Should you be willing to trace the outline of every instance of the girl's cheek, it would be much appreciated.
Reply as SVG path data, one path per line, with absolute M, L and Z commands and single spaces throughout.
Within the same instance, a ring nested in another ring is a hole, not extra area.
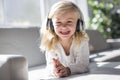
M 59 26 L 55 26 L 54 28 L 56 31 L 60 30 L 60 27 Z

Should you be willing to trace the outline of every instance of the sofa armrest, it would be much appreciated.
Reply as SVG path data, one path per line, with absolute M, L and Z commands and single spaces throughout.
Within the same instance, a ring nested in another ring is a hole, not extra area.
M 108 39 L 107 42 L 110 46 L 112 49 L 120 48 L 120 39 Z
M 28 80 L 28 64 L 26 59 L 25 58 L 25 57 L 18 55 L 0 55 L 0 80 Z

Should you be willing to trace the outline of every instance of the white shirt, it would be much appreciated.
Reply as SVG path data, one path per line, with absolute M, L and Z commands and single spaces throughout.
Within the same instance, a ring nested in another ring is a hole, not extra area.
M 70 55 L 68 56 L 66 55 L 64 50 L 61 44 L 59 42 L 56 47 L 56 51 L 51 51 L 47 52 L 46 50 L 46 54 L 47 68 L 46 66 L 48 73 L 49 71 L 49 74 L 53 75 L 53 68 L 54 70 L 53 64 L 54 66 L 53 62 L 53 58 L 57 58 L 65 67 L 69 67 L 71 71 L 71 74 L 80 73 L 82 73 L 88 71 L 89 61 L 89 50 L 88 43 L 87 41 L 83 41 L 81 42 L 79 47 L 76 46 L 74 41 L 73 41 L 70 48 Z

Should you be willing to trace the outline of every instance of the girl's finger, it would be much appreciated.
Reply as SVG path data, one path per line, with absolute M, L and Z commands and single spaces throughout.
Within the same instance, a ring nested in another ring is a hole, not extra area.
M 63 68 L 62 66 L 61 66 L 57 66 L 56 68 L 58 73 L 59 72 L 64 69 Z
M 53 62 L 58 66 L 59 65 L 61 65 L 60 61 L 57 59 L 53 58 Z

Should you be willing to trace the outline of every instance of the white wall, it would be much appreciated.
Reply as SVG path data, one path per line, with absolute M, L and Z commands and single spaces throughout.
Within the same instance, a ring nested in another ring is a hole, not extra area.
M 0 0 L 0 23 L 2 23 L 3 25 L 4 20 L 3 15 L 4 17 L 3 12 L 3 7 L 2 0 Z

